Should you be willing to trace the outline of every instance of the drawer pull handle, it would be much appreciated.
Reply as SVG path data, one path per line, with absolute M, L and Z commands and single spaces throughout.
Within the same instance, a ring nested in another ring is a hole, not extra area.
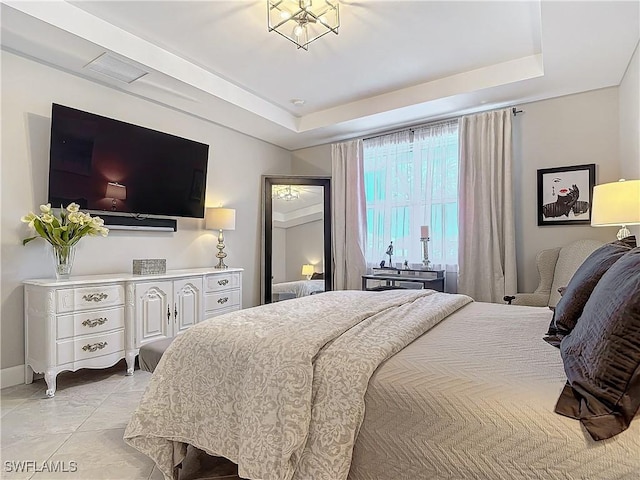
M 228 284 L 229 282 L 229 280 L 227 279 L 221 279 L 223 280 L 218 280 L 218 285 L 224 286 Z
M 94 344 L 88 344 L 82 347 L 82 350 L 90 352 L 94 352 L 98 350 L 100 350 L 104 348 L 109 344 L 105 341 L 106 342 L 98 342 Z
M 89 302 L 91 301 L 95 302 L 99 302 L 107 298 L 108 294 L 104 293 L 100 292 L 102 293 L 94 293 L 85 295 L 82 297 L 85 301 Z
M 82 325 L 86 327 L 92 328 L 98 326 L 98 325 L 102 325 L 107 322 L 108 319 L 104 317 L 99 317 L 101 318 L 91 319 L 87 319 L 82 322 Z
M 227 302 L 229 298 L 227 297 L 223 297 L 219 299 L 218 298 L 217 303 L 222 304 L 226 303 Z

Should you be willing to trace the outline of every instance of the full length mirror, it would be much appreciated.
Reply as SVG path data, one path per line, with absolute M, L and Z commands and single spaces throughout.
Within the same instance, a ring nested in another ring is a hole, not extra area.
M 269 303 L 318 293 L 332 289 L 331 252 L 331 242 L 330 177 L 279 176 L 263 176 L 263 236 L 262 267 L 262 303 Z

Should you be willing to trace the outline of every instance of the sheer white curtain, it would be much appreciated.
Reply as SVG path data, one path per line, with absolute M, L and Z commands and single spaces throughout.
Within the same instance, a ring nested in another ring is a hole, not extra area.
M 449 272 L 457 272 L 458 256 L 458 166 L 459 162 L 458 121 L 424 127 L 416 130 L 414 139 L 415 153 L 423 170 L 420 183 L 424 190 L 421 194 L 425 200 L 424 206 L 419 219 L 423 225 L 430 225 L 429 259 L 434 263 L 439 264 Z
M 423 256 L 420 239 L 422 226 L 430 226 L 429 259 L 436 268 L 446 269 L 453 274 L 457 271 L 458 251 L 458 125 L 457 120 L 391 134 L 365 140 L 364 145 L 365 161 L 364 166 L 367 213 L 367 238 L 365 257 L 369 266 L 377 266 L 384 258 L 388 245 L 393 242 L 393 263 L 421 264 Z M 447 274 L 448 291 L 455 291 L 455 276 Z
M 382 260 L 388 260 L 385 253 L 391 241 L 394 245 L 394 257 L 401 262 L 404 254 L 403 249 L 409 243 L 403 241 L 409 230 L 409 213 L 406 208 L 413 183 L 413 169 L 409 166 L 412 162 L 412 146 L 410 140 L 411 132 L 408 130 L 364 140 L 364 175 L 366 206 L 366 220 L 367 230 L 365 256 L 368 266 L 376 265 Z M 413 236 L 419 239 L 419 232 Z
M 335 290 L 355 289 L 359 290 L 361 286 L 361 276 L 366 273 L 366 266 L 364 256 L 364 248 L 366 232 L 365 203 L 363 178 L 363 140 L 354 140 L 332 145 L 332 245 L 333 267 L 333 286 Z
M 477 301 L 502 302 L 504 294 L 514 294 L 517 290 L 512 178 L 512 144 L 511 109 L 496 111 L 462 117 L 460 124 L 460 175 L 459 214 L 460 218 L 459 291 L 472 297 Z

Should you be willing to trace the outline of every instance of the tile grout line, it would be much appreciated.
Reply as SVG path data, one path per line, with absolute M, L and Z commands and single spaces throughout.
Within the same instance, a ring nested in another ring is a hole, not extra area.
M 154 462 L 153 466 L 149 475 L 147 478 L 147 480 L 151 480 L 151 478 L 153 475 L 154 471 L 156 467 L 155 462 Z M 162 473 L 161 471 L 160 473 Z M 164 478 L 164 475 L 163 476 Z
M 143 396 L 146 386 L 138 387 L 125 376 L 119 376 L 106 391 L 91 394 L 97 402 L 94 407 L 87 412 L 86 416 L 81 416 L 78 425 L 71 428 L 67 433 L 59 432 L 65 437 L 49 455 L 45 454 L 44 461 L 41 456 L 37 461 L 50 462 L 66 447 L 76 440 L 75 436 L 89 432 L 100 433 L 108 432 L 112 430 L 124 430 L 122 426 L 116 427 L 112 426 L 84 431 L 80 429 L 89 422 L 92 417 L 107 409 L 106 403 L 113 397 L 117 402 L 118 398 L 136 395 Z M 40 388 L 31 389 L 25 388 L 11 401 L 18 400 L 18 404 L 14 405 L 2 415 L 0 422 L 4 424 L 5 414 L 15 414 L 15 411 L 33 400 L 36 405 L 43 402 L 56 401 L 43 396 Z M 150 462 L 148 475 L 144 475 L 141 470 L 141 477 L 150 480 L 154 473 L 155 463 Z M 69 401 L 73 402 L 75 392 L 69 394 L 69 398 L 56 396 L 65 402 Z M 26 477 L 30 480 L 40 478 L 37 471 Z M 75 381 L 70 387 L 83 386 L 85 382 L 80 380 L 76 385 Z M 105 378 L 97 381 L 111 380 L 109 378 Z M 29 432 L 26 436 L 30 436 L 35 432 Z M 81 397 L 85 394 L 80 392 Z
M 94 415 L 101 406 L 105 403 L 107 399 L 113 392 L 109 392 L 105 397 L 95 408 L 84 420 L 81 424 L 76 427 L 69 435 L 55 450 L 44 462 L 49 462 L 63 446 L 65 446 L 73 436 L 74 434 L 78 432 L 80 427 L 93 415 Z M 31 480 L 33 476 L 28 479 Z M 42 400 L 48 400 L 47 398 Z M 122 382 L 122 379 L 119 381 Z
M 49 462 L 49 461 L 55 454 L 61 448 L 70 440 L 73 435 L 73 431 L 72 433 L 69 433 L 67 438 L 59 445 L 53 453 L 44 460 L 45 463 Z M 30 476 L 28 480 L 30 480 L 39 472 L 34 472 L 32 476 Z
M 114 392 L 109 392 L 105 397 L 100 404 L 96 407 L 94 411 L 89 414 L 81 424 L 77 426 L 75 430 L 72 432 L 74 433 L 78 432 L 81 426 L 85 424 L 89 418 L 97 412 L 97 411 L 106 401 Z

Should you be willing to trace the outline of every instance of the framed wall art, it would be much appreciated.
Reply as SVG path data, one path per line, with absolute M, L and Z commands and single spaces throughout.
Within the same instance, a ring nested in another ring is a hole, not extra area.
M 537 182 L 538 226 L 557 225 L 579 225 L 590 224 L 593 189 L 595 182 L 595 164 L 578 165 L 537 170 Z

